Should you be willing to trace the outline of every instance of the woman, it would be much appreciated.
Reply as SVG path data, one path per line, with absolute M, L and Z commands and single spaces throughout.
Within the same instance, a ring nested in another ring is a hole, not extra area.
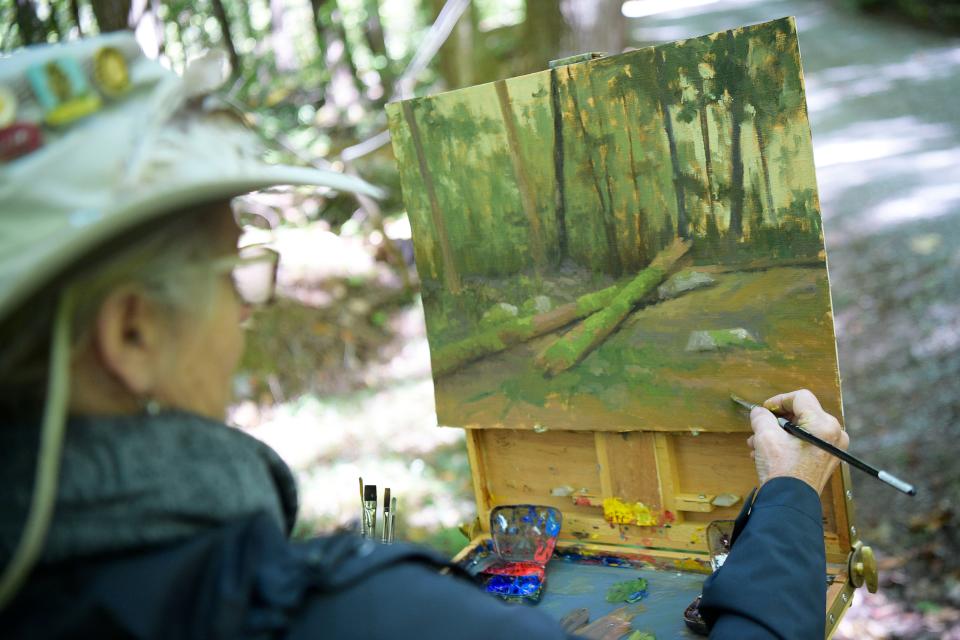
M 117 637 L 564 638 L 560 625 L 535 611 L 507 606 L 478 592 L 468 581 L 436 573 L 445 563 L 422 550 L 402 545 L 383 547 L 350 535 L 293 544 L 287 540 L 296 512 L 296 491 L 290 471 L 270 448 L 222 423 L 243 342 L 241 324 L 253 305 L 270 299 L 276 256 L 257 247 L 237 253 L 238 232 L 229 202 L 234 195 L 276 184 L 313 184 L 377 195 L 375 188 L 335 173 L 265 165 L 255 157 L 255 138 L 205 96 L 222 78 L 216 59 L 204 61 L 180 78 L 144 58 L 130 36 L 119 35 L 24 51 L 0 63 L 0 82 L 17 101 L 15 119 L 2 124 L 4 166 L 0 170 L 0 396 L 4 411 L 0 433 L 0 621 L 4 637 Z M 808 549 L 803 567 L 777 566 L 776 580 L 786 573 L 799 617 L 816 610 L 805 629 L 822 632 L 823 549 L 818 496 L 835 463 L 778 430 L 769 411 L 754 412 L 755 445 L 761 482 L 771 478 L 753 505 L 767 507 L 767 518 L 753 516 L 742 537 L 725 568 L 762 551 L 767 529 L 802 512 L 807 521 L 778 537 Z M 708 593 L 704 597 L 704 616 L 731 638 L 766 624 L 760 615 Z M 793 394 L 776 400 L 787 413 L 808 416 L 807 428 L 837 443 L 845 436 L 811 397 Z M 65 78 L 69 91 L 50 92 L 44 83 L 51 77 Z M 781 508 L 800 500 L 804 508 Z

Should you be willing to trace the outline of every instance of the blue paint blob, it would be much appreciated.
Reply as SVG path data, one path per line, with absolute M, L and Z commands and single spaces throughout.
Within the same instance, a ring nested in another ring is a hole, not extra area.
M 528 597 L 536 595 L 541 587 L 541 580 L 536 576 L 518 576 L 514 577 L 508 576 L 494 575 L 486 582 L 486 591 L 504 597 Z
M 624 599 L 625 601 L 632 604 L 638 602 L 644 598 L 648 595 L 648 591 L 645 589 L 632 593 Z

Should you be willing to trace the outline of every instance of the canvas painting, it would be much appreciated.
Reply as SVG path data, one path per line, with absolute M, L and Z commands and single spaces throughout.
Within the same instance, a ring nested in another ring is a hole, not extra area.
M 610 56 L 560 64 L 534 74 L 388 105 L 390 127 L 412 231 L 430 344 L 439 423 L 470 428 L 615 431 L 656 430 L 737 431 L 748 427 L 729 400 L 731 392 L 756 402 L 782 391 L 809 387 L 839 416 L 840 392 L 828 278 L 795 21 L 785 19 Z

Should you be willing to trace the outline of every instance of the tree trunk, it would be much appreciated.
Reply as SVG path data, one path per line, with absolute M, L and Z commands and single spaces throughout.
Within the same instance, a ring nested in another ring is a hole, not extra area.
M 543 370 L 547 376 L 554 376 L 573 367 L 582 360 L 614 332 L 639 302 L 659 285 L 678 261 L 686 255 L 691 245 L 689 240 L 675 239 L 673 243 L 658 255 L 650 265 L 639 273 L 630 283 L 626 285 L 604 309 L 591 316 L 581 324 L 560 337 L 542 352 L 536 359 L 537 366 Z
M 312 0 L 310 1 L 313 18 L 313 22 L 318 50 L 320 53 L 321 59 L 325 59 L 327 48 L 327 27 L 331 20 L 329 5 L 329 0 Z
M 773 216 L 775 211 L 774 207 L 772 186 L 768 161 L 766 144 L 762 126 L 762 122 L 760 118 L 754 118 L 754 128 L 760 155 L 765 188 L 767 212 L 767 216 Z
M 698 72 L 693 72 L 695 75 L 695 81 L 699 99 L 699 118 L 703 145 L 705 156 L 705 166 L 707 178 L 707 185 L 709 209 L 712 216 L 716 215 L 715 207 L 714 188 L 714 174 L 710 138 L 709 123 L 708 104 L 704 96 L 704 84 L 703 79 Z
M 731 180 L 731 203 L 729 233 L 738 241 L 743 235 L 744 171 L 741 146 L 742 128 L 742 122 L 744 118 L 744 110 L 740 93 L 740 88 L 742 81 L 738 82 L 736 78 L 732 77 L 727 80 L 729 84 L 727 90 L 730 100 L 729 111 L 732 123 L 731 146 L 731 161 L 732 165 Z M 735 63 L 737 54 L 736 47 L 736 37 L 732 31 L 726 31 L 727 50 L 726 54 L 731 61 Z
M 512 69 L 515 75 L 536 72 L 546 68 L 550 60 L 561 58 L 569 54 L 561 53 L 570 36 L 570 29 L 557 0 L 527 0 L 525 21 L 522 26 L 522 64 Z
M 639 185 L 639 173 L 636 164 L 633 142 L 632 130 L 628 123 L 631 119 L 626 100 L 626 96 L 622 94 L 620 97 L 624 116 L 624 127 L 627 133 L 629 153 L 628 155 L 631 173 L 631 180 L 637 208 L 637 215 L 640 216 L 642 211 L 642 198 Z M 641 236 L 641 232 L 638 225 L 632 225 L 633 243 L 635 263 L 640 266 L 646 266 L 647 257 L 644 242 Z
M 131 7 L 131 0 L 92 0 L 91 4 L 100 32 L 103 33 L 124 30 L 129 28 L 129 19 Z
M 608 246 L 606 261 L 609 272 L 613 273 L 618 271 L 620 267 L 617 249 L 615 231 L 608 223 L 612 202 L 608 202 L 604 197 L 603 188 L 600 183 L 600 179 L 593 155 L 593 150 L 588 141 L 589 135 L 586 128 L 580 108 L 575 84 L 569 65 L 566 69 L 569 89 L 576 117 L 583 136 L 594 185 L 602 210 L 604 230 Z
M 608 206 L 605 211 L 603 220 L 606 237 L 612 257 L 613 267 L 610 273 L 617 278 L 623 273 L 623 265 L 617 233 L 618 227 L 617 223 L 616 202 L 614 195 L 609 160 L 610 150 L 613 146 L 614 136 L 607 128 L 607 118 L 606 107 L 605 99 L 608 92 L 606 87 L 602 88 L 599 97 L 596 91 L 592 74 L 587 74 L 592 95 L 594 99 L 593 116 L 598 123 L 603 135 L 603 146 L 607 147 L 606 153 L 597 150 L 602 166 L 607 195 Z
M 81 38 L 84 36 L 83 28 L 81 22 L 79 4 L 78 0 L 70 0 L 69 7 L 70 15 L 74 25 L 76 26 L 78 34 Z
M 546 265 L 546 260 L 542 226 L 526 167 L 523 160 L 518 133 L 506 82 L 502 80 L 497 80 L 495 86 L 502 118 L 505 126 L 510 154 L 520 198 L 529 226 L 528 237 L 536 273 L 540 277 Z
M 471 2 L 471 5 L 460 17 L 449 36 L 436 54 L 437 67 L 447 89 L 455 89 L 474 84 L 475 73 L 485 80 L 483 68 L 487 63 L 487 59 L 481 55 L 482 51 L 475 51 L 474 45 L 477 28 L 476 4 Z M 431 21 L 436 21 L 447 0 L 431 0 L 432 4 Z
M 412 140 L 414 145 L 421 177 L 428 195 L 431 211 L 431 219 L 438 237 L 441 250 L 441 256 L 445 286 L 451 294 L 458 295 L 462 289 L 461 280 L 455 262 L 454 255 L 447 232 L 446 226 L 438 200 L 433 180 L 426 160 L 419 128 L 410 101 L 402 101 L 402 108 L 409 127 Z
M 15 19 L 18 29 L 21 44 L 25 46 L 27 45 L 45 42 L 46 38 L 46 30 L 43 23 L 38 17 L 34 0 L 16 0 L 16 6 Z
M 612 55 L 622 52 L 626 44 L 626 21 L 622 14 L 622 0 L 590 0 L 592 1 L 566 2 L 560 3 L 563 14 L 570 27 L 570 33 L 561 55 L 574 55 L 593 51 L 607 53 Z
M 737 112 L 740 111 L 739 98 L 731 96 L 731 116 L 732 120 L 731 151 L 732 170 L 731 179 L 731 206 L 729 232 L 737 239 L 742 238 L 743 227 L 742 223 L 744 196 L 744 187 L 743 183 L 744 173 L 741 150 L 742 115 Z
M 559 75 L 557 69 L 553 68 L 550 71 L 551 99 L 554 133 L 554 149 L 553 153 L 554 165 L 554 177 L 556 186 L 555 195 L 555 208 L 557 220 L 558 245 L 559 249 L 558 261 L 562 262 L 567 256 L 567 239 L 565 215 L 564 141 L 563 136 L 563 113 L 560 98 Z
M 386 99 L 386 92 L 393 85 L 394 76 L 391 61 L 387 53 L 383 28 L 379 8 L 379 0 L 365 0 L 364 6 L 367 14 L 365 33 L 367 43 L 374 55 L 384 59 L 384 66 L 378 70 Z
M 240 59 L 234 43 L 229 17 L 221 0 L 211 0 L 213 12 L 222 32 L 224 44 L 227 50 L 231 67 L 231 75 L 238 75 L 241 71 Z
M 681 238 L 688 238 L 688 228 L 687 215 L 685 207 L 685 194 L 681 179 L 681 170 L 678 151 L 672 124 L 672 118 L 669 107 L 670 103 L 665 69 L 664 52 L 656 51 L 655 57 L 658 87 L 658 97 L 668 143 L 677 205 L 677 235 Z

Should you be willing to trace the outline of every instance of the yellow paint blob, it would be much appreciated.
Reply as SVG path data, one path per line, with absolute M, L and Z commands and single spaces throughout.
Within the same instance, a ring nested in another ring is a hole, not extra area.
M 630 504 L 614 497 L 603 499 L 604 519 L 612 524 L 632 524 L 640 526 L 655 526 L 659 523 L 649 507 L 640 502 Z
M 703 573 L 709 573 L 710 569 L 706 567 L 703 563 L 691 558 L 687 558 L 673 562 L 677 570 Z

